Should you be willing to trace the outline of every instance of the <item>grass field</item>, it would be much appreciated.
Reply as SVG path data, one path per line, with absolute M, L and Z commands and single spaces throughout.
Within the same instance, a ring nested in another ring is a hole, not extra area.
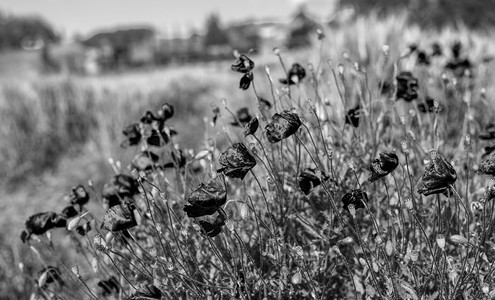
M 493 299 L 492 264 L 495 254 L 492 246 L 493 201 L 482 201 L 487 186 L 492 184 L 489 177 L 475 174 L 486 142 L 476 138 L 493 115 L 494 65 L 495 45 L 489 35 L 465 30 L 426 31 L 405 23 L 404 15 L 381 20 L 373 16 L 358 19 L 341 28 L 327 28 L 325 40 L 298 52 L 281 52 L 282 66 L 273 52 L 251 57 L 255 63 L 254 80 L 257 93 L 276 105 L 270 110 L 258 111 L 254 89 L 243 91 L 237 87 L 241 74 L 230 71 L 230 65 L 235 61 L 171 67 L 89 77 L 27 73 L 25 66 L 19 74 L 1 58 L 0 109 L 0 164 L 2 185 L 0 251 L 0 299 L 27 299 L 35 289 L 34 279 L 44 264 L 58 265 L 62 270 L 66 283 L 84 299 L 93 297 L 65 266 L 78 265 L 92 292 L 96 293 L 96 282 L 111 273 L 117 277 L 122 288 L 115 299 L 122 299 L 135 291 L 139 283 L 151 283 L 160 288 L 165 298 L 192 298 L 199 297 L 257 299 L 266 298 L 301 299 L 365 299 L 480 299 Z M 87 207 L 98 219 L 93 226 L 99 223 L 105 212 L 98 200 L 104 184 L 113 174 L 109 158 L 120 161 L 126 174 L 132 173 L 127 166 L 140 149 L 136 147 L 121 149 L 123 127 L 137 121 L 148 110 L 156 111 L 164 101 L 175 106 L 175 116 L 168 122 L 179 132 L 172 144 L 195 153 L 208 148 L 211 154 L 203 160 L 204 172 L 198 174 L 152 172 L 148 178 L 168 195 L 165 199 L 146 184 L 146 189 L 158 204 L 152 213 L 143 194 L 135 196 L 144 220 L 130 232 L 135 236 L 141 233 L 147 237 L 137 244 L 134 255 L 116 237 L 111 247 L 115 252 L 116 265 L 95 254 L 92 239 L 76 238 L 62 229 L 53 230 L 54 249 L 63 253 L 57 260 L 43 234 L 40 242 L 32 241 L 31 245 L 42 253 L 42 261 L 18 238 L 28 216 L 41 211 L 58 211 L 65 205 L 64 198 L 73 186 L 93 181 L 96 191 Z M 219 157 L 234 141 L 242 141 L 256 157 L 257 166 L 244 180 L 228 179 L 228 204 L 223 208 L 230 221 L 219 236 L 210 238 L 194 230 L 199 224 L 185 216 L 182 210 L 187 195 L 219 168 Z M 415 187 L 427 165 L 436 159 L 429 154 L 433 148 L 451 163 L 457 172 L 455 187 L 457 196 L 420 196 Z M 304 126 L 293 136 L 277 144 L 269 143 L 262 132 L 273 114 L 294 106 Z M 395 101 L 393 94 L 381 94 L 379 87 L 392 82 L 399 71 L 411 71 L 418 80 L 418 101 Z M 473 63 L 472 78 L 456 78 L 444 69 L 450 53 L 449 47 L 456 41 L 462 41 L 464 54 Z M 246 106 L 260 118 L 259 141 L 251 136 L 243 138 L 240 129 L 230 126 L 233 118 L 224 105 L 231 111 Z M 373 183 L 368 182 L 370 163 L 381 153 L 393 150 L 399 155 L 399 167 L 384 179 Z M 298 186 L 299 173 L 307 166 L 330 176 L 328 180 L 306 197 Z M 341 199 L 348 191 L 358 188 L 367 192 L 369 199 L 368 206 L 353 217 L 342 206 Z M 433 58 L 429 66 L 416 65 L 416 54 L 407 54 L 409 44 L 414 43 L 427 51 L 434 41 L 444 46 L 445 56 Z M 288 88 L 277 81 L 295 61 L 306 68 L 307 77 L 299 84 Z M 416 107 L 427 95 L 436 98 L 444 110 L 437 114 L 421 114 Z M 363 113 L 357 128 L 344 124 L 345 112 L 360 102 Z M 173 265 L 168 272 L 150 267 L 159 260 L 145 253 L 152 250 Z M 99 257 L 100 269 L 94 273 L 88 256 Z M 221 114 L 216 126 L 212 126 L 213 108 L 219 106 Z M 447 237 L 448 245 L 441 249 L 440 233 Z M 268 65 L 274 82 L 272 87 L 264 67 Z M 124 268 L 128 260 L 137 265 L 132 271 Z M 414 209 L 407 208 L 406 198 L 413 199 Z M 68 287 L 57 290 L 67 297 Z M 168 183 L 176 179 L 185 185 Z M 481 211 L 471 208 L 482 203 Z

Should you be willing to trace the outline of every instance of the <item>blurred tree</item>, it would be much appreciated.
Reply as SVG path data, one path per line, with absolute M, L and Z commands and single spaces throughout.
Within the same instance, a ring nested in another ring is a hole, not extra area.
M 229 40 L 227 35 L 225 31 L 221 29 L 220 24 L 220 20 L 217 14 L 213 14 L 207 19 L 206 29 L 207 29 L 204 41 L 206 47 L 213 46 L 229 45 Z
M 0 49 L 11 48 L 18 49 L 26 45 L 33 45 L 40 42 L 45 44 L 59 41 L 59 37 L 50 25 L 45 21 L 36 17 L 25 17 L 5 16 L 4 14 L 0 14 Z
M 305 13 L 304 7 L 301 7 L 291 23 L 290 28 L 289 34 L 287 39 L 286 46 L 290 49 L 297 48 L 306 47 L 311 45 L 311 34 L 313 34 L 317 24 Z

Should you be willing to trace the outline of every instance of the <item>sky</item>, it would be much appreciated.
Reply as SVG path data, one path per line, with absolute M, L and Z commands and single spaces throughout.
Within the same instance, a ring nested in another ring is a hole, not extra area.
M 328 17 L 332 12 L 333 3 L 337 0 L 0 0 L 0 11 L 16 15 L 39 15 L 55 27 L 57 31 L 68 37 L 78 34 L 87 35 L 101 29 L 109 29 L 124 25 L 151 25 L 166 34 L 176 35 L 184 34 L 192 29 L 198 29 L 203 28 L 208 15 L 212 13 L 218 13 L 222 22 L 227 23 L 244 20 L 249 18 L 260 19 L 288 19 L 300 5 L 305 5 L 308 11 L 320 17 Z

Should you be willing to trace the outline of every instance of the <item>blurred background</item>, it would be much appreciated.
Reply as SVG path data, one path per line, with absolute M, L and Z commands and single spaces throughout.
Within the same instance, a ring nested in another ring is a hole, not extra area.
M 413 43 L 422 46 L 437 42 L 446 47 L 459 40 L 468 45 L 478 45 L 469 53 L 479 60 L 487 58 L 493 48 L 487 40 L 495 23 L 495 0 L 244 0 L 188 0 L 174 1 L 140 0 L 71 1 L 63 0 L 1 0 L 0 5 L 0 137 L 0 225 L 3 229 L 0 233 L 0 299 L 25 299 L 31 293 L 32 280 L 24 275 L 29 273 L 29 249 L 22 245 L 19 238 L 25 219 L 35 212 L 56 210 L 72 186 L 92 180 L 98 191 L 113 172 L 107 160 L 113 158 L 127 165 L 137 150 L 121 149 L 122 128 L 140 118 L 147 109 L 155 110 L 164 102 L 173 103 L 177 116 L 173 123 L 179 133 L 177 139 L 183 148 L 201 149 L 206 131 L 219 131 L 210 125 L 215 109 L 222 106 L 221 99 L 226 99 L 232 110 L 244 106 L 254 108 L 254 94 L 238 89 L 238 79 L 229 68 L 235 58 L 232 52 L 248 53 L 256 63 L 259 90 L 268 97 L 270 88 L 262 67 L 269 66 L 276 77 L 284 77 L 272 48 L 279 47 L 289 63 L 316 64 L 332 59 L 336 62 L 350 57 L 364 66 L 377 64 L 384 44 L 390 45 L 391 53 L 398 53 Z M 327 35 L 325 41 L 319 41 L 315 33 L 318 28 Z M 228 114 L 221 117 L 220 124 L 230 122 Z M 18 269 L 22 261 L 24 276 Z

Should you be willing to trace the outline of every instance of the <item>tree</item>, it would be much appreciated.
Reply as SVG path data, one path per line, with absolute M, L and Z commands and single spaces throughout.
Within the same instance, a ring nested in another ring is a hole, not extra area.
M 205 36 L 205 40 L 204 42 L 206 47 L 213 46 L 229 45 L 229 40 L 227 35 L 225 31 L 221 29 L 220 25 L 220 21 L 218 15 L 212 13 L 208 19 L 206 25 L 207 31 Z

